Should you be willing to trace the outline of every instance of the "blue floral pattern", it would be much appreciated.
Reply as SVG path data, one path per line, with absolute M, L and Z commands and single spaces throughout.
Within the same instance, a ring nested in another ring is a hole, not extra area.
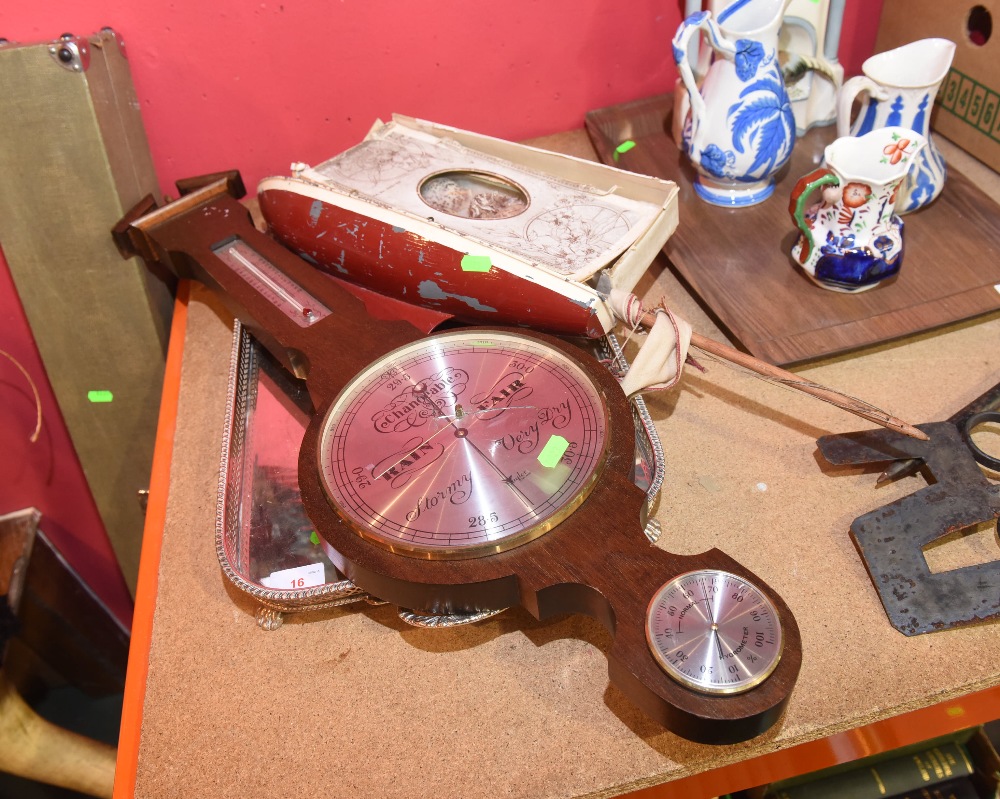
M 873 245 L 880 253 L 884 255 L 888 251 L 895 245 L 892 238 L 887 235 L 881 235 L 874 240 Z
M 740 93 L 740 101 L 730 107 L 728 115 L 734 147 L 738 153 L 749 152 L 754 153 L 754 160 L 745 172 L 747 180 L 758 180 L 772 174 L 782 167 L 790 157 L 795 138 L 795 120 L 789 99 L 775 56 L 763 60 L 764 69 L 755 81 L 746 86 Z
M 732 161 L 734 157 L 731 151 L 728 154 L 715 144 L 710 144 L 701 151 L 701 166 L 708 172 L 717 177 L 726 177 L 726 168 Z
M 908 191 L 905 200 L 906 204 L 902 212 L 910 212 L 918 209 L 927 204 L 936 197 L 939 191 L 934 179 L 935 175 L 930 167 L 931 161 L 925 151 L 918 155 L 916 164 L 907 175 L 905 186 Z M 943 165 L 937 172 L 944 174 Z
M 766 53 L 762 44 L 756 40 L 746 39 L 741 39 L 736 42 L 737 51 L 734 57 L 734 61 L 738 77 L 744 81 L 750 80 L 756 73 L 761 63 L 765 58 Z
M 828 231 L 827 235 L 826 242 L 821 248 L 821 252 L 828 255 L 840 255 L 855 248 L 855 236 L 852 232 L 842 236 L 836 236 L 832 231 Z

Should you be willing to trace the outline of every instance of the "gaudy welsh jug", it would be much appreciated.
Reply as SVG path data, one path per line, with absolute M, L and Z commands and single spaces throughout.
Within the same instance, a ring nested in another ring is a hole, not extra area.
M 893 212 L 900 183 L 925 144 L 925 139 L 913 130 L 888 126 L 874 130 L 860 137 L 840 137 L 825 149 L 825 167 L 814 171 L 799 180 L 792 192 L 789 211 L 801 234 L 791 250 L 794 261 L 820 286 L 836 291 L 854 293 L 869 289 L 897 274 L 901 268 L 903 252 L 903 221 Z M 821 202 L 809 204 L 810 198 L 817 189 L 822 189 Z
M 949 70 L 956 47 L 952 40 L 932 38 L 918 41 L 874 55 L 866 60 L 862 66 L 863 75 L 852 78 L 845 83 L 838 97 L 838 136 L 860 136 L 880 127 L 899 126 L 915 130 L 927 144 L 912 166 L 897 197 L 897 212 L 903 214 L 925 207 L 939 195 L 944 185 L 946 174 L 945 162 L 930 136 L 931 110 L 939 87 Z M 851 125 L 851 113 L 854 100 L 862 92 L 863 97 L 858 115 Z
M 690 101 L 690 110 L 682 128 L 682 146 L 699 173 L 695 189 L 701 198 L 713 204 L 734 207 L 756 204 L 767 198 L 774 190 L 773 175 L 789 160 L 795 140 L 795 120 L 777 56 L 778 32 L 788 0 L 736 0 L 720 13 L 717 21 L 706 11 L 695 13 L 682 22 L 673 40 L 673 54 Z M 715 55 L 699 91 L 687 54 L 692 39 L 702 32 Z

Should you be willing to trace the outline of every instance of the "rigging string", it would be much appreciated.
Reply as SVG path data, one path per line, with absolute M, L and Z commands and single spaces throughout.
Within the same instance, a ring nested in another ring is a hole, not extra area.
M 826 403 L 846 410 L 850 410 L 860 416 L 890 429 L 900 430 L 900 426 L 892 414 L 877 406 L 858 397 L 838 391 L 838 396 L 836 400 L 817 393 L 810 393 L 809 395 Z M 698 348 L 701 355 L 744 376 L 764 381 L 788 391 L 802 391 L 803 387 L 815 389 L 820 392 L 827 390 L 827 386 L 803 379 L 793 382 L 781 377 L 765 375 L 753 371 L 741 365 L 727 360 L 705 350 Z
M 925 434 L 879 407 L 859 398 L 829 388 L 765 363 L 706 338 L 692 333 L 689 325 L 661 307 L 656 309 L 653 330 L 635 360 L 638 366 L 648 349 L 661 346 L 670 347 L 659 359 L 664 360 L 673 353 L 678 366 L 664 372 L 663 383 L 655 384 L 656 379 L 644 374 L 626 387 L 626 380 L 632 375 L 631 370 L 622 384 L 628 395 L 648 388 L 654 390 L 674 386 L 679 378 L 682 352 L 686 352 L 688 344 L 714 360 L 739 372 L 787 389 L 795 389 L 873 422 L 913 437 L 926 440 Z M 629 293 L 612 290 L 609 302 L 615 314 L 627 325 L 635 326 L 637 321 L 647 323 L 651 313 L 645 312 L 639 299 Z M 658 345 L 652 334 L 663 318 L 665 313 L 682 335 L 687 328 L 687 340 L 681 339 L 683 346 L 675 351 L 676 338 Z M 655 355 L 644 360 L 655 365 Z M 700 368 L 699 364 L 688 356 L 687 361 Z
M 668 309 L 662 306 L 655 309 L 655 320 L 649 328 L 646 342 L 640 349 L 620 384 L 628 397 L 643 391 L 661 391 L 670 389 L 679 382 L 691 340 L 692 329 L 689 323 L 677 317 Z M 645 313 L 641 300 L 631 293 L 613 289 L 609 298 L 613 312 L 630 328 L 629 339 L 643 321 Z
M 0 354 L 8 359 L 21 373 L 25 378 L 31 388 L 34 399 L 36 411 L 36 424 L 33 432 L 30 437 L 29 441 L 34 444 L 37 440 L 41 429 L 42 421 L 42 405 L 37 387 L 28 372 L 17 359 L 4 350 L 0 349 Z

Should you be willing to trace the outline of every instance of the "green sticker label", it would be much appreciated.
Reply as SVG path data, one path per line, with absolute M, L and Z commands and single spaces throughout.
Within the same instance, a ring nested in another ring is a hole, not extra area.
M 113 393 L 108 390 L 93 390 L 88 392 L 87 396 L 89 401 L 93 403 L 109 403 L 113 401 Z
M 631 140 L 627 140 L 616 147 L 614 154 L 614 160 L 617 161 L 620 155 L 625 153 L 637 146 L 635 142 Z
M 314 545 L 320 545 L 320 539 L 317 534 L 315 530 L 313 530 L 310 535 L 309 538 L 310 543 Z
M 537 460 L 544 466 L 548 468 L 553 468 L 559 463 L 569 446 L 569 442 L 561 436 L 557 435 L 552 435 L 547 442 L 538 456 Z
M 477 272 L 489 272 L 492 265 L 490 256 L 482 255 L 473 255 L 467 254 L 462 257 L 461 265 L 462 271 Z

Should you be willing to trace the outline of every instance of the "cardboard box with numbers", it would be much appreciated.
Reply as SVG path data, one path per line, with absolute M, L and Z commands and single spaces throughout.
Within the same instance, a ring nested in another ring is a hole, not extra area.
M 941 86 L 932 119 L 932 128 L 994 169 L 1000 171 L 1000 0 L 962 0 L 958 2 L 941 3 L 936 0 L 885 0 L 875 50 L 881 52 L 924 38 L 941 37 L 956 42 L 956 50 L 950 71 Z

